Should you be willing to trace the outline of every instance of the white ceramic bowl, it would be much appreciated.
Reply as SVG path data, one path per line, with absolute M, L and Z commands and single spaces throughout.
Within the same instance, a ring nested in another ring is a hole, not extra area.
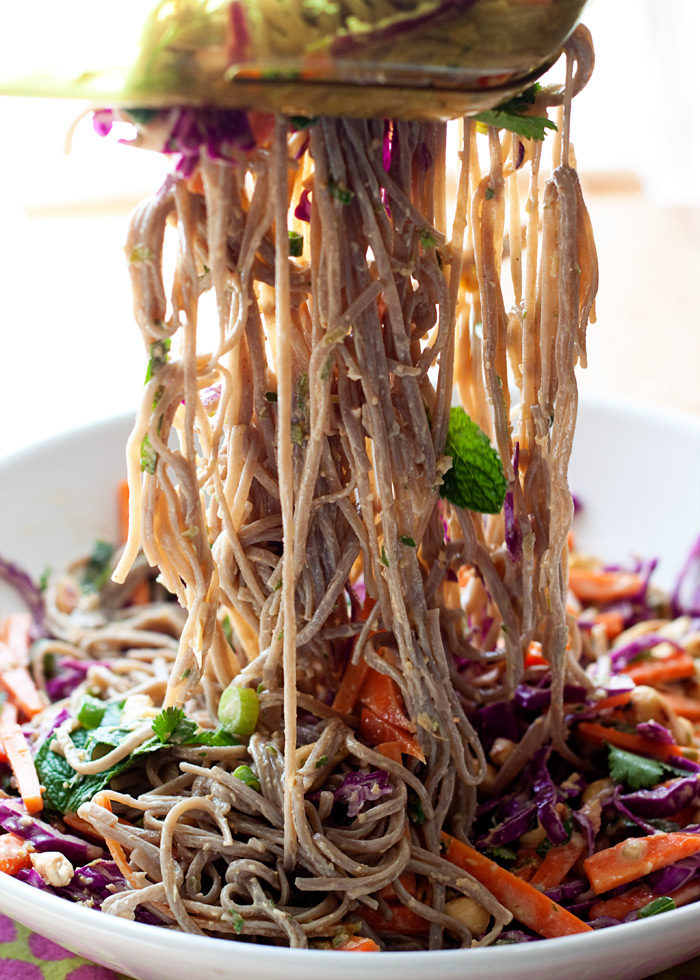
M 279 949 L 182 934 L 122 920 L 69 903 L 0 874 L 0 910 L 79 954 L 141 980 L 211 980 L 242 975 L 247 980 L 355 980 L 360 976 L 365 980 L 496 980 L 515 975 L 521 980 L 555 976 L 560 980 L 636 980 L 700 954 L 700 903 L 645 920 L 589 934 L 523 945 L 464 951 L 364 954 Z M 694 538 L 700 533 L 700 419 L 675 416 L 611 403 L 591 402 L 582 408 L 571 469 L 571 487 L 585 506 L 576 526 L 580 545 L 608 560 L 621 561 L 634 554 L 659 557 L 658 580 L 670 587 Z M 67 435 L 0 463 L 1 510 L 0 523 L 0 555 L 20 562 L 36 576 L 48 565 L 56 567 L 85 552 L 97 536 L 113 537 L 116 523 L 115 486 L 124 473 L 123 448 L 130 420 L 120 419 Z M 6 614 L 14 602 L 5 589 L 0 591 L 0 611 Z

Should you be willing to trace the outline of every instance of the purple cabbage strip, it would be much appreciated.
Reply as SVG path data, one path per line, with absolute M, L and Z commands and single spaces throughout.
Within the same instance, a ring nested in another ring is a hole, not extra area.
M 70 834 L 62 833 L 40 819 L 31 816 L 21 802 L 11 799 L 0 799 L 0 825 L 3 829 L 31 842 L 35 850 L 40 852 L 51 851 L 59 851 L 74 864 L 82 864 L 103 857 L 104 853 L 102 848 Z
M 677 778 L 664 785 L 651 789 L 637 791 L 620 796 L 619 801 L 626 808 L 637 816 L 651 818 L 667 818 L 672 816 L 684 807 L 700 803 L 700 775 Z
M 477 846 L 481 848 L 504 846 L 520 838 L 532 825 L 537 809 L 536 801 L 528 801 L 513 814 L 507 817 L 478 841 Z
M 572 811 L 572 817 L 582 830 L 586 839 L 587 849 L 589 855 L 594 852 L 595 844 L 595 839 L 596 833 L 590 818 L 585 814 L 579 811 Z
M 340 784 L 334 791 L 334 801 L 347 804 L 347 812 L 349 817 L 355 817 L 360 813 L 365 803 L 373 803 L 383 796 L 392 793 L 393 789 L 388 772 L 384 770 L 374 770 L 366 773 L 360 772 L 351 772 L 346 775 Z
M 656 634 L 647 634 L 613 650 L 610 655 L 611 665 L 613 672 L 617 673 L 637 658 L 641 654 L 662 643 L 670 644 L 675 650 L 679 651 L 683 648 L 674 641 Z
M 656 834 L 659 828 L 647 822 L 642 816 L 638 816 L 629 809 L 622 800 L 619 786 L 617 786 L 609 801 L 615 809 L 619 813 L 629 821 L 637 825 L 648 834 Z
M 58 701 L 68 697 L 85 679 L 90 666 L 94 665 L 96 661 L 86 661 L 64 658 L 57 662 L 58 673 L 46 681 L 46 692 L 51 701 Z
M 674 616 L 689 615 L 695 617 L 700 617 L 700 534 L 692 547 L 675 584 L 671 597 L 671 605 Z
M 553 888 L 545 890 L 544 894 L 554 902 L 558 904 L 565 904 L 573 899 L 577 898 L 589 890 L 589 883 L 584 879 L 575 879 Z
M 33 887 L 46 891 L 53 891 L 53 889 L 46 883 L 38 872 L 33 868 L 23 868 L 16 872 L 13 876 L 16 880 L 24 882 Z
M 507 552 L 512 561 L 517 562 L 522 558 L 522 536 L 515 517 L 514 496 L 513 490 L 509 487 L 504 500 L 504 530 Z M 512 462 L 514 473 L 514 483 L 519 477 L 519 442 L 516 442 Z M 523 151 L 524 147 L 520 144 Z
M 647 880 L 650 886 L 657 895 L 667 895 L 700 875 L 700 853 L 689 857 L 649 875 Z
M 549 706 L 551 702 L 551 691 L 549 687 L 542 687 L 538 688 L 525 684 L 519 684 L 513 696 L 513 701 L 516 706 L 527 711 L 538 711 Z M 564 690 L 564 703 L 581 703 L 585 701 L 588 693 L 584 686 L 574 685 L 565 685 Z
M 33 625 L 32 635 L 35 640 L 47 635 L 45 623 L 45 606 L 41 591 L 28 573 L 17 564 L 0 556 L 0 580 L 4 581 L 16 592 L 31 614 Z
M 566 843 L 570 838 L 556 809 L 556 805 L 558 801 L 557 791 L 547 768 L 547 762 L 551 749 L 547 747 L 538 751 L 533 758 L 532 767 L 535 774 L 533 782 L 533 789 L 539 820 L 548 838 L 554 846 Z
M 310 222 L 311 218 L 311 188 L 305 188 L 302 192 L 300 196 L 299 202 L 295 208 L 294 215 L 298 220 Z
M 669 729 L 654 720 L 639 723 L 636 727 L 637 733 L 654 741 L 665 744 L 675 744 L 675 739 Z
M 494 945 L 500 945 L 521 943 L 538 941 L 538 937 L 528 934 L 521 930 L 511 929 L 502 931 Z

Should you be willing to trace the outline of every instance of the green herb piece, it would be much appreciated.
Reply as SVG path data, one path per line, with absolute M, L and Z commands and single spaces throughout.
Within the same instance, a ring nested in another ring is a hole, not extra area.
M 315 768 L 318 769 L 322 768 L 328 763 L 328 759 L 327 755 L 322 755 L 316 763 Z
M 288 234 L 289 242 L 289 255 L 292 257 L 300 257 L 303 252 L 304 239 L 302 234 L 295 231 L 290 230 Z
M 105 702 L 86 693 L 82 698 L 77 713 L 77 719 L 84 728 L 89 729 L 94 729 L 101 725 L 106 711 L 107 706 Z
M 402 535 L 399 540 L 403 544 L 409 547 L 416 548 L 416 544 L 415 540 L 411 537 L 407 535 Z
M 651 916 L 672 910 L 676 908 L 676 904 L 674 900 L 667 896 L 662 896 L 655 899 L 639 910 L 637 914 L 639 918 Z
M 478 123 L 502 129 L 506 129 L 526 139 L 543 140 L 547 129 L 556 130 L 556 125 L 545 116 L 537 116 L 529 114 L 540 86 L 536 83 L 519 95 L 493 109 L 482 112 L 473 117 Z
M 437 242 L 433 234 L 427 229 L 423 228 L 418 231 L 418 237 L 422 246 L 426 251 L 436 247 Z
M 225 614 L 222 620 L 222 627 L 227 643 L 233 648 L 234 645 L 233 640 L 233 627 L 229 615 Z
M 517 853 L 513 849 L 503 846 L 495 846 L 487 849 L 485 852 L 487 856 L 502 866 L 506 866 L 517 860 Z
M 409 790 L 407 800 L 407 811 L 411 822 L 418 826 L 422 826 L 426 819 L 426 816 L 419 798 L 413 790 Z
M 150 346 L 149 351 L 149 360 L 144 383 L 148 383 L 157 371 L 167 363 L 169 353 L 171 346 L 171 338 L 155 340 Z
M 158 454 L 154 449 L 149 439 L 148 434 L 143 437 L 140 448 L 140 466 L 142 471 L 154 475 L 158 458 Z
M 154 259 L 154 255 L 151 249 L 144 245 L 136 245 L 129 255 L 129 263 L 133 265 L 137 265 Z
M 251 767 L 247 765 L 239 765 L 233 772 L 233 776 L 241 781 L 246 785 L 257 792 L 260 792 L 261 787 L 258 779 L 255 773 Z
M 487 436 L 461 407 L 452 407 L 444 454 L 452 457 L 452 467 L 444 475 L 440 495 L 456 506 L 464 507 L 477 512 L 494 514 L 500 512 L 504 502 L 507 485 L 500 457 L 489 441 Z
M 307 129 L 314 125 L 318 122 L 318 117 L 309 117 L 298 115 L 290 117 L 290 123 L 295 130 L 299 131 Z
M 278 399 L 277 392 L 271 391 L 265 393 L 265 399 L 270 403 L 277 403 Z
M 382 545 L 381 552 L 381 561 L 384 566 L 390 567 L 389 561 L 387 555 L 384 545 Z
M 158 115 L 161 110 L 152 108 L 138 107 L 129 107 L 124 110 L 136 123 L 144 125 L 154 120 Z
M 249 736 L 254 732 L 257 724 L 259 712 L 259 701 L 257 693 L 254 689 L 240 687 L 232 683 L 222 692 L 219 702 L 218 711 L 219 722 L 223 729 L 231 734 L 239 736 Z
M 625 784 L 634 789 L 650 788 L 657 785 L 663 778 L 665 768 L 660 762 L 608 745 L 609 754 L 608 761 L 610 776 L 616 782 Z
M 48 586 L 48 582 L 52 572 L 51 566 L 46 566 L 39 577 L 38 582 L 38 588 L 40 592 L 44 592 Z
M 198 727 L 195 722 L 187 718 L 183 709 L 178 707 L 169 707 L 164 709 L 153 719 L 152 726 L 153 732 L 163 745 L 171 741 L 182 741 L 192 736 Z
M 485 200 L 489 200 L 493 199 L 495 195 L 495 191 L 490 187 L 488 187 L 485 192 Z
M 338 183 L 329 177 L 328 188 L 332 196 L 345 205 L 349 205 L 354 197 L 355 196 L 354 191 Z
M 293 422 L 290 427 L 290 436 L 291 442 L 297 445 L 302 445 L 304 438 L 304 431 L 302 425 L 298 422 Z
M 240 934 L 244 926 L 244 920 L 241 914 L 237 910 L 233 909 L 229 909 L 228 914 L 231 919 L 233 923 L 234 930 L 236 934 Z
M 80 580 L 81 588 L 87 592 L 98 592 L 106 583 L 109 577 L 111 569 L 111 562 L 114 552 L 114 546 L 110 543 L 100 539 L 94 542 L 92 550 L 83 570 Z

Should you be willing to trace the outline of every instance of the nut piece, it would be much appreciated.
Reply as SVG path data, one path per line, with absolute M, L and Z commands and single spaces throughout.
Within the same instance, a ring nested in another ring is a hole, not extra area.
M 468 927 L 473 936 L 478 937 L 484 934 L 489 926 L 490 915 L 478 902 L 467 896 L 461 896 L 446 902 L 444 909 L 445 913 L 457 919 Z
M 74 869 L 70 861 L 60 852 L 47 851 L 42 853 L 36 852 L 31 853 L 30 858 L 33 866 L 46 884 L 55 887 L 62 887 L 68 885 L 74 876 Z

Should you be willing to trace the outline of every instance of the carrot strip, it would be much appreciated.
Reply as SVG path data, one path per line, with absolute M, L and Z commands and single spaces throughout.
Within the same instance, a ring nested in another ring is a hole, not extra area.
M 683 649 L 663 658 L 655 658 L 639 663 L 626 666 L 622 671 L 638 685 L 656 686 L 661 683 L 676 680 L 686 679 L 694 676 L 696 672 L 696 663 L 694 658 Z
M 583 868 L 595 893 L 599 894 L 628 883 L 690 856 L 700 850 L 700 836 L 680 832 L 660 833 L 644 837 L 629 839 L 592 855 L 584 860 Z
M 368 664 L 362 659 L 356 665 L 350 660 L 347 665 L 333 702 L 332 706 L 335 711 L 345 714 L 351 713 L 353 709 L 365 679 L 370 669 Z
M 27 666 L 29 662 L 29 651 L 31 644 L 31 636 L 32 618 L 29 613 L 15 613 L 5 618 L 0 634 L 0 638 L 14 659 L 16 665 L 22 665 Z
M 374 669 L 370 668 L 360 690 L 359 701 L 381 719 L 393 725 L 403 729 L 411 730 L 413 726 L 406 714 L 403 698 L 398 687 L 392 678 Z
M 643 907 L 653 900 L 656 896 L 652 889 L 645 884 L 634 887 L 624 894 L 607 899 L 599 900 L 592 905 L 589 914 L 590 919 L 601 917 L 609 917 L 617 919 L 622 919 L 630 913 Z
M 150 590 L 150 583 L 146 580 L 142 580 L 135 587 L 130 597 L 129 602 L 132 606 L 144 605 L 150 602 L 151 595 Z
M 622 691 L 613 695 L 612 695 L 597 702 L 594 708 L 598 711 L 602 711 L 619 707 L 622 707 L 628 704 L 630 700 L 630 691 Z
M 339 947 L 337 947 L 337 951 L 350 952 L 379 952 L 380 948 L 376 942 L 368 937 L 356 936 L 349 939 Z
M 8 699 L 2 705 L 0 709 L 0 728 L 2 728 L 17 723 L 18 715 L 18 709 L 16 705 Z
M 11 724 L 0 729 L 0 738 L 4 751 L 16 780 L 20 795 L 29 813 L 39 812 L 43 807 L 42 790 L 29 746 L 21 729 L 18 724 Z
M 581 736 L 587 740 L 601 745 L 607 743 L 631 752 L 665 760 L 671 760 L 675 757 L 684 756 L 683 748 L 674 744 L 667 744 L 630 732 L 622 732 L 614 728 L 591 722 L 581 722 L 578 726 L 577 730 Z
M 408 872 L 403 874 L 399 878 L 399 882 L 412 896 L 416 897 L 417 885 L 415 873 Z M 378 894 L 383 899 L 396 901 L 396 892 L 392 883 L 383 887 Z
M 532 641 L 529 645 L 524 660 L 524 664 L 525 668 L 537 666 L 549 666 L 549 662 L 542 654 L 542 644 L 538 641 Z
M 689 720 L 696 722 L 700 721 L 700 700 L 690 698 L 665 691 L 662 691 L 663 695 L 671 708 L 675 711 L 676 714 Z
M 541 887 L 545 890 L 555 887 L 561 883 L 575 863 L 583 854 L 586 848 L 585 842 L 581 834 L 573 833 L 570 840 L 565 844 L 553 847 L 547 852 L 542 862 L 530 880 L 531 885 Z
M 129 525 L 129 489 L 127 480 L 123 480 L 118 484 L 117 493 L 117 512 L 119 537 L 121 542 L 125 543 L 128 537 Z
M 396 741 L 378 743 L 375 747 L 376 751 L 377 751 L 389 759 L 400 764 L 402 763 L 402 752 L 400 743 Z
M 491 892 L 497 900 L 509 910 L 517 920 L 544 937 L 549 938 L 592 931 L 590 926 L 547 897 L 539 890 L 500 866 L 465 843 L 443 832 L 442 839 L 447 849 L 445 855 L 447 859 L 473 876 Z
M 371 928 L 379 932 L 389 932 L 412 936 L 424 935 L 429 929 L 429 922 L 408 907 L 401 904 L 387 903 L 391 914 L 390 918 L 385 918 L 381 910 L 376 910 L 367 908 L 362 910 L 362 918 Z
M 26 667 L 18 666 L 13 668 L 4 670 L 0 673 L 0 684 L 7 692 L 10 698 L 29 720 L 44 709 L 45 703 L 30 674 Z
M 594 624 L 604 626 L 605 634 L 608 640 L 613 640 L 623 632 L 625 621 L 623 616 L 617 611 L 612 610 L 597 613 L 594 618 Z
M 0 871 L 9 875 L 14 875 L 20 870 L 31 866 L 30 853 L 25 840 L 11 833 L 5 833 L 0 836 Z
M 412 756 L 425 763 L 425 758 L 416 739 L 408 732 L 379 718 L 367 708 L 363 708 L 360 717 L 360 732 L 364 739 L 372 745 L 376 745 L 388 742 L 397 742 L 402 752 Z
M 637 573 L 579 568 L 569 568 L 569 587 L 578 600 L 586 604 L 607 603 L 634 596 L 640 593 L 644 586 L 644 579 Z

